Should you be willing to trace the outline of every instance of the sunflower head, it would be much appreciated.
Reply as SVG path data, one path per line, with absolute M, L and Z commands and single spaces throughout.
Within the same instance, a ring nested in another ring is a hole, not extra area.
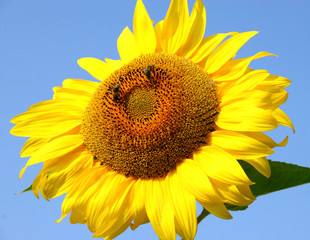
M 272 55 L 263 51 L 246 58 L 235 58 L 237 51 L 258 32 L 222 33 L 204 38 L 206 15 L 202 2 L 197 0 L 190 15 L 188 11 L 187 1 L 172 0 L 165 19 L 153 25 L 142 1 L 138 0 L 134 15 L 133 34 L 127 26 L 116 41 L 121 60 L 81 58 L 78 64 L 101 82 L 66 78 L 62 87 L 55 87 L 53 99 L 36 104 L 11 120 L 17 125 L 10 132 L 15 135 L 29 137 L 22 150 L 21 157 L 31 157 L 21 172 L 21 176 L 28 166 L 43 162 L 43 167 L 31 186 L 37 197 L 41 194 L 46 200 L 66 193 L 62 208 L 62 218 L 71 213 L 70 222 L 86 224 L 96 237 L 115 238 L 129 227 L 133 229 L 150 221 L 156 233 L 162 239 L 175 239 L 176 233 L 184 239 L 194 239 L 197 230 L 196 201 L 212 214 L 225 219 L 232 218 L 225 205 L 246 206 L 255 201 L 249 186 L 255 183 L 250 181 L 237 160 L 247 161 L 266 177 L 270 177 L 270 168 L 266 157 L 274 152 L 273 147 L 285 146 L 287 137 L 280 143 L 274 142 L 265 132 L 275 129 L 279 124 L 294 128 L 289 118 L 279 107 L 288 98 L 285 89 L 291 82 L 283 77 L 272 75 L 267 70 L 254 70 L 248 67 L 252 60 Z
M 81 132 L 88 150 L 96 157 L 96 162 L 107 166 L 123 175 L 147 179 L 166 176 L 168 172 L 185 159 L 193 157 L 193 152 L 200 147 L 206 145 L 208 133 L 214 130 L 214 125 L 219 103 L 215 84 L 211 82 L 208 76 L 201 68 L 190 61 L 177 56 L 160 53 L 141 55 L 110 75 L 104 82 L 100 83 L 92 98 L 82 119 Z

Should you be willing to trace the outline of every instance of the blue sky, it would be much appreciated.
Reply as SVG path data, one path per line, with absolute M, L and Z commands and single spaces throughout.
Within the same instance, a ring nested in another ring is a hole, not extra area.
M 132 28 L 132 23 L 135 1 L 73 0 L 64 1 L 60 0 L 47 1 L 37 0 L 0 0 L 0 100 L 2 113 L 0 118 L 1 150 L 0 235 L 0 240 L 50 240 L 71 238 L 77 240 L 93 239 L 85 225 L 70 225 L 67 217 L 59 224 L 54 223 L 61 215 L 61 204 L 63 197 L 56 198 L 48 202 L 43 199 L 38 200 L 32 193 L 16 195 L 14 193 L 28 187 L 40 169 L 41 165 L 28 168 L 21 182 L 17 176 L 27 160 L 19 158 L 19 153 L 26 139 L 9 135 L 9 130 L 13 125 L 8 122 L 14 116 L 26 110 L 29 106 L 52 97 L 52 87 L 61 85 L 62 81 L 67 78 L 94 79 L 77 65 L 76 60 L 82 57 L 89 57 L 118 59 L 116 40 L 125 26 Z M 282 108 L 291 117 L 296 129 L 295 136 L 288 128 L 282 127 L 272 135 L 278 140 L 289 134 L 290 140 L 287 147 L 277 150 L 271 159 L 310 167 L 309 150 L 309 73 L 309 45 L 310 1 L 266 0 L 234 0 L 208 0 L 204 1 L 207 11 L 207 20 L 206 35 L 224 32 L 257 30 L 261 32 L 248 42 L 240 51 L 239 57 L 246 57 L 260 51 L 267 51 L 279 55 L 279 57 L 269 57 L 258 60 L 250 66 L 256 69 L 265 68 L 273 74 L 284 76 L 292 80 L 291 86 L 287 89 L 290 93 L 288 101 Z M 260 197 L 245 212 L 233 212 L 234 219 L 229 221 L 210 216 L 199 225 L 196 239 L 272 239 L 308 239 L 310 234 L 309 219 L 310 185 L 302 186 Z M 152 19 L 156 22 L 164 18 L 170 1 L 144 0 L 145 4 Z M 128 230 L 116 239 L 158 239 L 148 223 L 134 231 Z M 189 4 L 191 8 L 194 2 L 190 0 Z

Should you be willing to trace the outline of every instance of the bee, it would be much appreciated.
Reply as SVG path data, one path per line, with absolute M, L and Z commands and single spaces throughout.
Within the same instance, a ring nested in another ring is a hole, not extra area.
M 118 83 L 112 88 L 114 89 L 112 89 L 114 93 L 117 93 L 118 92 L 120 88 L 120 84 Z
M 116 102 L 119 100 L 120 100 L 119 95 L 120 83 L 117 83 L 112 89 L 113 93 L 112 97 L 113 95 L 113 101 Z
M 142 69 L 142 71 L 149 80 L 151 80 L 152 77 L 151 72 L 155 71 L 154 70 L 154 65 L 148 65 L 148 66 Z

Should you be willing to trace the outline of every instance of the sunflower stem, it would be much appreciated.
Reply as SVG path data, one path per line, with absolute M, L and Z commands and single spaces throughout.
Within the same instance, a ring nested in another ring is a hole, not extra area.
M 203 209 L 201 213 L 197 218 L 197 224 L 199 224 L 204 218 L 210 214 L 206 209 Z

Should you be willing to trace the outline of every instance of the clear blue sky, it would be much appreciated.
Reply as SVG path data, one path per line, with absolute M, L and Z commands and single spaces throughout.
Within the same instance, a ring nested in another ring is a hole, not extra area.
M 26 172 L 22 181 L 18 179 L 19 170 L 26 164 L 26 159 L 20 159 L 19 153 L 26 139 L 9 135 L 9 130 L 13 125 L 8 122 L 14 116 L 24 111 L 32 104 L 52 98 L 52 87 L 59 86 L 65 78 L 78 78 L 90 80 L 94 79 L 77 65 L 76 60 L 82 57 L 89 57 L 118 59 L 116 40 L 125 26 L 132 28 L 132 23 L 135 1 L 75 0 L 0 0 L 0 76 L 1 86 L 0 90 L 1 116 L 0 121 L 1 147 L 0 240 L 45 240 L 66 239 L 85 240 L 93 238 L 85 225 L 70 225 L 67 217 L 59 225 L 53 222 L 60 217 L 62 197 L 47 202 L 43 199 L 38 200 L 32 193 L 13 195 L 17 192 L 29 186 L 40 169 L 40 166 L 30 167 Z M 261 32 L 240 50 L 240 57 L 245 57 L 260 51 L 266 51 L 278 54 L 280 58 L 270 57 L 258 60 L 250 66 L 257 69 L 264 68 L 274 74 L 284 76 L 292 80 L 291 86 L 287 89 L 290 93 L 288 101 L 283 108 L 291 118 L 296 128 L 295 136 L 288 128 L 280 128 L 274 136 L 278 140 L 287 134 L 291 137 L 287 147 L 277 150 L 271 158 L 277 161 L 283 161 L 310 167 L 309 148 L 309 86 L 309 45 L 310 1 L 306 0 L 233 0 L 203 0 L 207 10 L 207 21 L 206 36 L 221 32 L 257 30 Z M 310 235 L 310 184 L 260 197 L 245 212 L 233 212 L 234 219 L 227 221 L 210 216 L 199 225 L 196 239 L 237 239 L 242 240 L 253 239 L 307 239 Z M 145 0 L 145 4 L 152 19 L 156 22 L 163 19 L 168 8 L 169 1 Z M 148 223 L 134 231 L 128 230 L 116 239 L 158 239 Z M 189 4 L 191 8 L 194 2 L 190 0 Z

